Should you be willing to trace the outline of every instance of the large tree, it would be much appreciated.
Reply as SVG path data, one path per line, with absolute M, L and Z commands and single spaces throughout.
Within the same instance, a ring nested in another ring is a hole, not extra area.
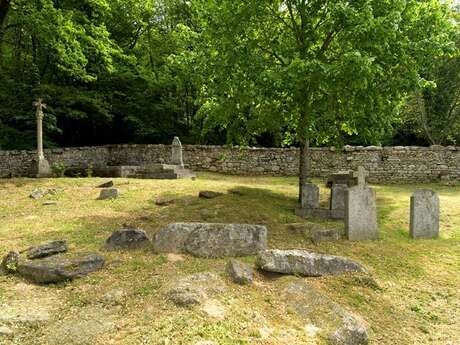
M 445 33 L 452 27 L 447 16 L 447 7 L 435 0 L 330 0 L 199 0 L 194 3 L 203 28 L 199 49 L 204 78 L 203 95 L 205 101 L 201 113 L 209 127 L 221 126 L 226 129 L 230 140 L 246 142 L 250 138 L 267 131 L 282 132 L 286 141 L 301 143 L 299 186 L 306 182 L 309 176 L 309 145 L 339 142 L 344 136 L 358 134 L 369 142 L 376 142 L 391 125 L 407 92 L 424 82 L 420 74 L 420 66 L 450 47 L 449 37 Z

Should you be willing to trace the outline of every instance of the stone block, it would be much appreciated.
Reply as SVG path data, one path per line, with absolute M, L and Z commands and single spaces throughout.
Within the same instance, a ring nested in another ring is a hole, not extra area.
M 418 190 L 411 196 L 410 217 L 410 236 L 415 239 L 420 238 L 435 238 L 439 236 L 439 222 L 440 206 L 439 197 L 436 192 L 429 190 Z

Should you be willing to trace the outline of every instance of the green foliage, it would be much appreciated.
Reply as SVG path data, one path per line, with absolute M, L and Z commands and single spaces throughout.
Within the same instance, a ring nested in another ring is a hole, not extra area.
M 448 33 L 453 27 L 448 18 L 449 8 L 436 1 L 349 1 L 345 0 L 330 2 L 318 1 L 236 1 L 232 0 L 214 1 L 201 0 L 194 3 L 203 31 L 199 41 L 200 57 L 204 86 L 202 90 L 203 106 L 199 112 L 207 130 L 211 131 L 218 126 L 228 132 L 228 141 L 248 143 L 260 134 L 268 131 L 282 136 L 287 143 L 308 138 L 317 144 L 342 143 L 352 136 L 359 135 L 361 141 L 377 144 L 392 127 L 406 94 L 417 87 L 423 80 L 420 67 L 426 62 L 449 51 L 451 43 Z
M 66 164 L 63 162 L 56 162 L 52 164 L 51 167 L 52 172 L 55 177 L 64 177 L 66 172 L 67 168 Z

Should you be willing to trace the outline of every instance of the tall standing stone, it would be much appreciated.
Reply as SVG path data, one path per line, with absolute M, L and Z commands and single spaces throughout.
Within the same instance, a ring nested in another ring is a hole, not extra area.
M 304 209 L 315 209 L 319 208 L 319 188 L 316 184 L 307 183 L 302 186 L 301 191 L 302 195 L 301 200 L 301 208 Z
M 363 167 L 359 167 L 358 172 L 354 174 L 358 181 L 358 185 L 347 189 L 345 201 L 345 229 L 347 238 L 352 241 L 373 240 L 378 238 L 377 212 L 375 191 L 365 184 L 366 174 L 367 174 Z
M 174 137 L 172 144 L 172 155 L 171 164 L 173 165 L 177 165 L 183 167 L 184 167 L 182 151 L 182 146 L 179 138 L 178 137 Z
M 44 156 L 43 147 L 43 120 L 44 116 L 43 109 L 46 109 L 46 104 L 43 103 L 41 97 L 35 102 L 33 104 L 36 108 L 37 133 L 37 157 L 36 176 L 40 178 L 41 177 L 47 177 L 51 176 L 51 171 L 50 166 L 48 162 Z
M 418 190 L 411 196 L 410 215 L 410 236 L 415 239 L 420 238 L 436 238 L 439 234 L 439 222 L 440 206 L 439 197 L 436 192 L 424 189 L 426 190 Z

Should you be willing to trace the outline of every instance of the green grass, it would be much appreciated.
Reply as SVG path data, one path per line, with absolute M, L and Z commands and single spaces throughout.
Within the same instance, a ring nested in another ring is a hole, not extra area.
M 269 244 L 271 248 L 289 249 L 296 248 L 351 257 L 364 264 L 378 283 L 379 287 L 353 276 L 306 279 L 350 310 L 359 315 L 368 323 L 372 344 L 460 344 L 460 186 L 424 185 L 407 185 L 377 186 L 380 237 L 378 241 L 326 243 L 315 245 L 287 229 L 286 224 L 305 221 L 293 215 L 297 194 L 296 178 L 234 177 L 202 173 L 196 181 L 182 180 L 173 181 L 116 179 L 115 183 L 123 194 L 119 199 L 111 201 L 96 201 L 99 190 L 93 187 L 106 180 L 100 179 L 58 179 L 40 180 L 24 179 L 0 180 L 0 255 L 12 249 L 23 249 L 33 244 L 55 239 L 67 239 L 73 252 L 100 251 L 105 239 L 115 230 L 126 224 L 142 228 L 152 235 L 167 223 L 197 221 L 250 223 L 265 224 L 269 230 Z M 241 288 L 228 282 L 229 290 L 220 300 L 228 310 L 225 320 L 212 321 L 196 309 L 178 309 L 165 299 L 163 290 L 177 277 L 201 271 L 213 271 L 225 278 L 225 260 L 205 260 L 187 257 L 185 261 L 169 262 L 164 255 L 155 255 L 147 249 L 132 252 L 102 252 L 108 261 L 105 269 L 86 278 L 69 283 L 50 286 L 27 288 L 24 296 L 52 297 L 59 301 L 52 315 L 52 321 L 78 314 L 88 306 L 96 304 L 104 294 L 114 288 L 122 288 L 128 296 L 120 308 L 113 311 L 117 319 L 117 330 L 94 340 L 95 344 L 193 344 L 201 339 L 213 340 L 220 344 L 311 344 L 303 329 L 305 323 L 291 314 L 283 307 L 276 289 L 284 280 L 258 275 L 256 285 Z M 410 195 L 418 188 L 432 188 L 439 192 L 441 203 L 441 237 L 435 240 L 410 240 L 408 232 L 409 206 Z M 0 277 L 0 304 L 22 298 L 16 291 L 26 288 L 20 277 Z M 19 344 L 45 344 L 48 323 L 37 327 L 23 329 Z M 57 188 L 57 195 L 45 198 L 59 201 L 57 206 L 42 206 L 43 200 L 32 200 L 28 196 L 35 187 Z M 179 199 L 175 204 L 163 207 L 153 204 L 154 197 L 173 195 Z M 211 200 L 197 199 L 200 189 L 224 192 L 224 196 Z M 343 230 L 341 222 L 317 221 Z M 273 330 L 269 337 L 263 337 L 260 330 L 265 327 Z M 243 192 L 242 196 L 226 193 L 235 188 Z M 327 190 L 322 188 L 321 197 L 323 204 L 327 198 Z M 253 263 L 255 258 L 242 258 L 247 262 Z M 204 217 L 202 209 L 210 210 Z

